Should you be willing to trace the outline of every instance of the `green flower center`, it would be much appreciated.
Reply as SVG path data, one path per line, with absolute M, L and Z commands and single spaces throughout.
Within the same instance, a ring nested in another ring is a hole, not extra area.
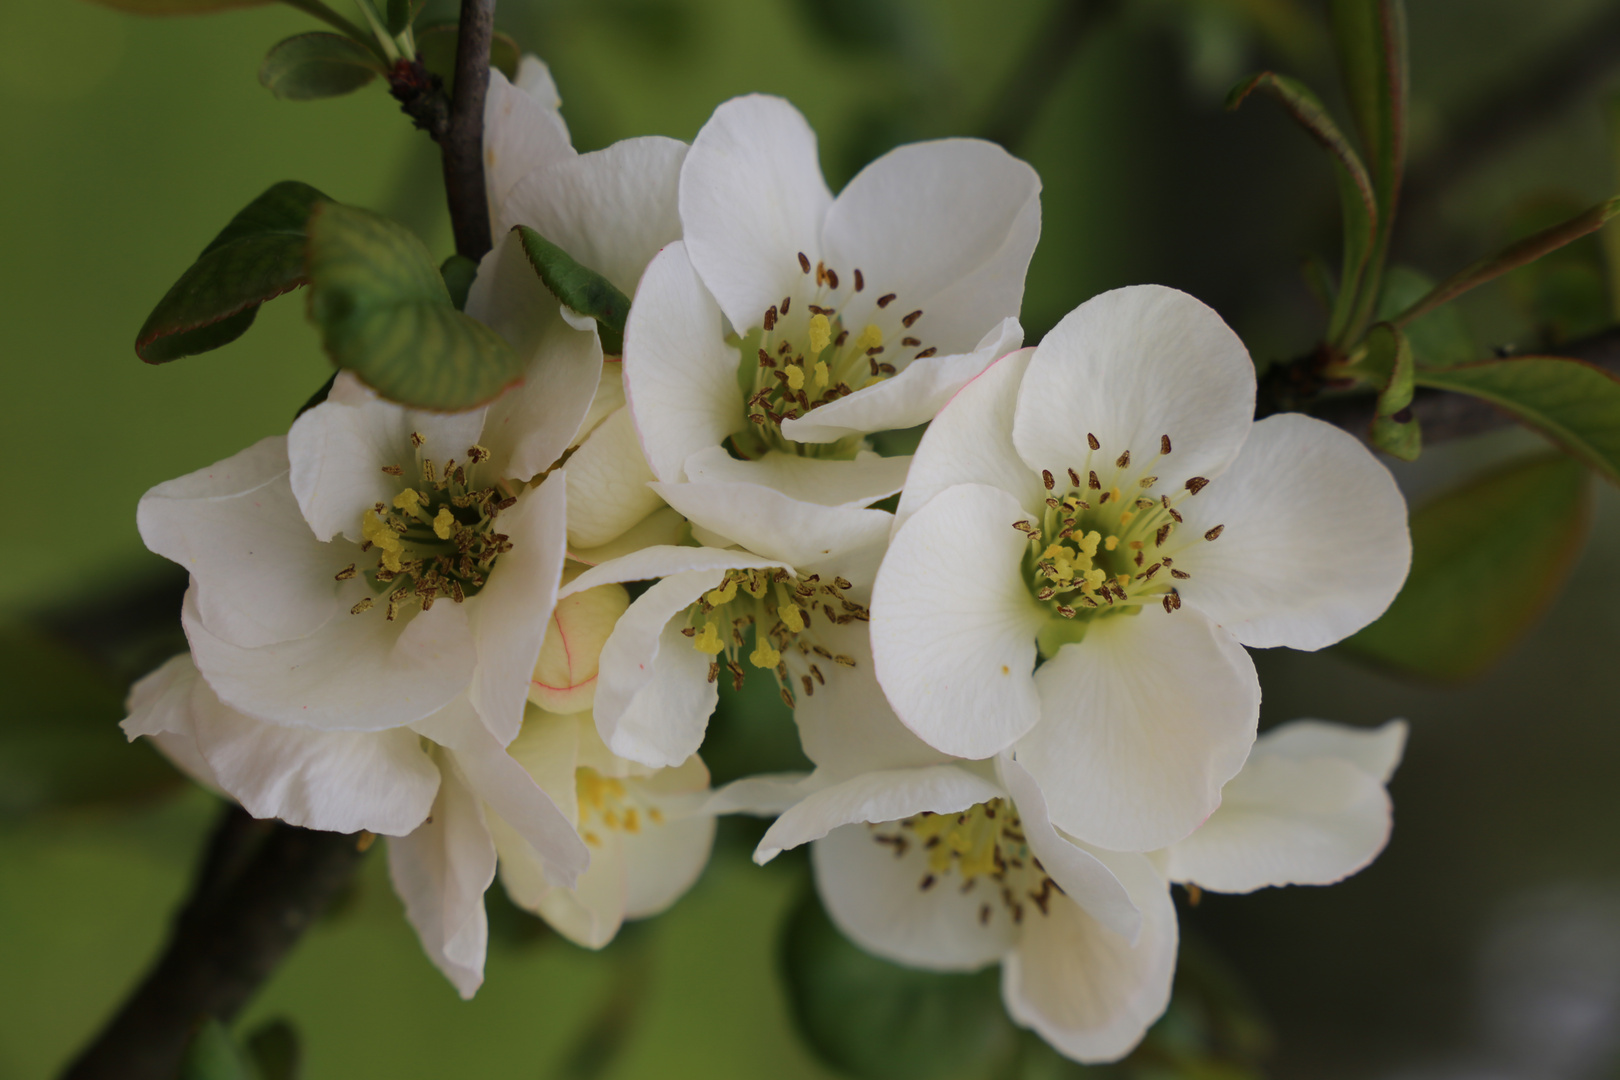
M 344 581 L 363 573 L 378 595 L 364 598 L 351 609 L 351 614 L 362 614 L 383 601 L 389 622 L 417 603 L 426 612 L 440 598 L 459 603 L 481 591 L 498 557 L 512 548 L 508 535 L 496 531 L 497 517 L 517 500 L 496 485 L 479 486 L 469 481 L 468 472 L 489 459 L 489 451 L 477 445 L 468 448 L 465 464 L 449 459 L 441 466 L 417 452 L 415 484 L 400 491 L 390 505 L 379 502 L 362 514 L 362 552 L 376 555 L 376 566 L 362 571 L 353 563 L 335 576 Z M 381 471 L 392 476 L 405 476 L 405 467 L 390 464 Z M 412 443 L 419 452 L 424 438 L 413 432 Z
M 1029 903 L 1043 915 L 1047 914 L 1052 896 L 1063 891 L 1045 871 L 1039 859 L 1031 852 L 1017 812 L 1001 798 L 995 798 L 957 814 L 924 813 L 882 826 L 873 825 L 873 841 L 892 848 L 897 858 L 905 856 L 917 844 L 927 853 L 928 868 L 917 886 L 923 893 L 939 886 L 955 885 L 964 895 L 980 888 L 985 898 L 978 911 L 979 923 L 989 925 L 999 908 L 1017 925 L 1022 922 Z M 959 884 L 949 880 L 954 876 L 960 879 Z

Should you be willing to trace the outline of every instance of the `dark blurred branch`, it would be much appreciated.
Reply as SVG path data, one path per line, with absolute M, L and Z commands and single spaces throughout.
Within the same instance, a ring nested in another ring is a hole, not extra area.
M 1620 6 L 1612 5 L 1556 48 L 1550 49 L 1544 63 L 1496 90 L 1465 115 L 1442 126 L 1443 139 L 1410 168 L 1404 198 L 1410 210 L 1406 221 L 1429 218 L 1444 193 L 1484 162 L 1519 139 L 1538 130 L 1587 94 L 1620 64 Z
M 1117 10 L 1119 0 L 1055 0 L 1047 17 L 1038 28 L 1026 51 L 1013 66 L 989 110 L 981 132 L 982 137 L 1017 152 L 1044 105 L 1091 32 Z
M 301 936 L 348 883 L 363 852 L 355 836 L 311 831 L 280 823 L 256 821 L 237 806 L 225 810 L 204 854 L 192 891 L 176 919 L 161 959 L 87 1050 L 63 1074 L 63 1080 L 174 1080 L 196 1023 L 207 1016 L 228 1023 L 249 1000 Z
M 1425 444 L 1478 434 L 1508 426 L 1515 422 L 1511 416 L 1482 400 L 1463 395 L 1419 388 L 1410 407 L 1413 415 L 1420 423 Z M 1375 398 L 1368 393 L 1323 399 L 1307 410 L 1313 415 L 1361 437 L 1367 432 L 1373 416 Z M 1620 326 L 1589 338 L 1544 351 L 1538 351 L 1533 355 L 1553 355 L 1583 360 L 1620 377 Z
M 492 247 L 484 168 L 483 143 L 484 112 L 488 84 L 495 0 L 462 0 L 457 43 L 457 60 L 448 127 L 441 144 L 446 191 L 458 254 L 478 262 Z

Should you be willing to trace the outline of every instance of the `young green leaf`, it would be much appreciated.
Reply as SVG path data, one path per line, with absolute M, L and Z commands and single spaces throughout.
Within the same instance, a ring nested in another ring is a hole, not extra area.
M 1440 307 L 1403 326 L 1402 331 L 1410 346 L 1417 367 L 1447 367 L 1476 360 L 1481 354 L 1459 309 L 1454 307 Z M 1375 312 L 1375 319 L 1380 322 L 1388 322 L 1432 289 L 1435 281 L 1419 271 L 1405 265 L 1392 265 L 1386 268 L 1379 305 Z
M 1379 211 L 1372 183 L 1361 159 L 1315 94 L 1301 82 L 1272 72 L 1262 72 L 1239 84 L 1229 95 L 1225 107 L 1235 110 L 1252 91 L 1260 90 L 1276 98 L 1305 131 L 1332 155 L 1340 194 L 1343 229 L 1343 254 L 1339 287 L 1331 308 L 1327 338 L 1331 342 L 1342 343 L 1367 269 L 1368 260 L 1378 235 Z
M 416 5 L 413 0 L 388 0 L 386 11 L 386 24 L 389 34 L 397 36 L 402 34 L 411 24 L 414 17 Z
M 478 273 L 478 262 L 461 255 L 455 254 L 448 257 L 440 266 L 440 273 L 445 283 L 453 304 L 459 310 L 464 310 L 467 298 Z
M 1387 324 L 1379 324 L 1368 334 L 1366 366 L 1380 373 L 1379 391 L 1371 433 L 1373 442 L 1377 447 L 1402 460 L 1415 460 L 1421 452 L 1421 432 L 1418 424 L 1411 416 L 1409 409 L 1414 393 L 1414 366 L 1411 348 L 1403 334 Z
M 1505 273 L 1535 260 L 1597 230 L 1620 212 L 1620 196 L 1616 196 L 1594 206 L 1574 217 L 1516 242 L 1497 254 L 1479 260 L 1447 278 L 1416 302 L 1391 320 L 1396 326 L 1402 326 L 1456 297 Z
M 1620 381 L 1603 369 L 1575 360 L 1541 355 L 1467 364 L 1439 370 L 1421 370 L 1416 373 L 1415 384 L 1465 394 L 1492 402 L 1525 424 L 1542 432 L 1567 452 L 1615 483 L 1620 483 Z
M 970 974 L 929 972 L 902 967 L 871 956 L 848 941 L 832 924 L 809 888 L 782 930 L 781 959 L 790 1006 L 801 1034 L 818 1056 L 838 1069 L 862 1080 L 907 1080 L 950 1076 L 991 1074 L 991 1066 L 1007 1056 L 1017 1037 L 1002 1008 L 995 969 Z
M 194 1035 L 181 1065 L 179 1080 L 255 1080 L 253 1072 L 226 1030 L 216 1018 L 208 1017 L 201 1024 Z
M 305 283 L 304 262 L 305 224 L 313 207 L 328 198 L 313 187 L 292 180 L 274 185 L 235 216 L 161 300 L 141 328 L 134 343 L 137 354 L 148 363 L 162 363 L 217 348 L 241 336 L 253 322 L 258 305 Z
M 1330 16 L 1346 94 L 1361 141 L 1378 206 L 1378 226 L 1363 284 L 1347 325 L 1344 341 L 1354 340 L 1370 320 L 1380 293 L 1380 279 L 1388 248 L 1404 168 L 1408 82 L 1407 39 L 1404 0 L 1330 0 Z
M 449 411 L 467 409 L 489 400 L 521 377 L 521 362 L 508 343 L 488 327 L 457 310 L 428 251 L 411 231 L 375 213 L 334 203 L 322 203 L 309 221 L 308 269 L 310 283 L 309 310 L 332 362 L 353 372 L 386 398 L 414 407 Z
M 1498 469 L 1436 499 L 1411 515 L 1413 563 L 1403 589 L 1382 617 L 1346 641 L 1342 647 L 1352 653 L 1407 674 L 1442 680 L 1462 680 L 1485 672 L 1520 639 L 1555 596 L 1581 549 L 1590 515 L 1592 498 L 1584 467 L 1562 455 L 1546 455 Z
M 385 72 L 383 65 L 369 49 L 345 36 L 326 32 L 310 32 L 285 39 L 271 48 L 260 66 L 259 81 L 276 96 L 285 100 L 311 100 L 338 96 L 349 93 L 369 83 Z
M 447 88 L 452 85 L 455 67 L 457 27 L 453 22 L 418 29 L 415 34 L 418 60 L 430 71 L 440 76 Z M 494 31 L 491 42 L 491 66 L 499 70 L 510 79 L 516 79 L 521 53 L 516 41 L 500 31 Z
M 603 276 L 577 262 L 573 257 L 529 227 L 520 225 L 515 227 L 527 258 L 549 290 L 563 303 L 575 311 L 595 319 L 600 325 L 603 351 L 611 356 L 622 352 L 622 336 L 631 301 Z

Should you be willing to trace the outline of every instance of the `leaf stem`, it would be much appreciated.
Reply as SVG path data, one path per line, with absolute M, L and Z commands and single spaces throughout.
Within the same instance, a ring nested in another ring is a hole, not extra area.
M 483 125 L 494 17 L 495 0 L 463 0 L 459 18 L 456 66 L 448 128 L 441 143 L 446 193 L 458 255 L 477 261 L 492 248 L 483 156 Z
M 365 45 L 374 52 L 381 54 L 370 34 L 364 29 L 336 12 L 320 0 L 280 0 L 285 4 L 312 16 L 339 30 L 356 41 Z
M 369 24 L 373 35 L 390 63 L 397 62 L 401 57 L 400 52 L 385 24 L 374 9 L 369 0 L 356 0 L 356 5 Z

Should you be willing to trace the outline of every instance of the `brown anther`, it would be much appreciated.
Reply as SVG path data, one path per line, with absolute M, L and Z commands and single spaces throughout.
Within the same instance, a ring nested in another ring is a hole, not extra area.
M 818 286 L 822 285 L 826 279 L 826 268 L 823 262 L 818 261 L 816 268 L 816 281 Z
M 1041 601 L 1051 600 L 1056 594 L 1056 590 L 1048 585 L 1038 590 L 1036 594 L 1036 598 Z
M 1092 451 L 1100 450 L 1100 442 L 1094 434 L 1088 433 L 1087 438 L 1088 445 Z
M 1172 507 L 1167 510 L 1176 523 L 1183 523 L 1184 520 L 1182 515 Z
M 394 465 L 381 466 L 381 471 L 386 474 L 393 476 L 402 476 L 403 470 L 400 466 Z
M 795 705 L 794 699 L 791 693 L 787 688 L 783 687 L 780 692 L 781 698 L 786 706 L 794 709 Z
M 844 666 L 852 668 L 857 666 L 854 658 L 842 654 L 838 654 L 833 657 L 835 663 Z
M 1219 537 L 1224 530 L 1224 524 L 1220 524 L 1209 530 L 1204 535 L 1205 541 L 1213 541 Z
M 847 339 L 849 331 L 847 330 L 841 330 L 833 342 L 835 348 L 842 347 Z
M 902 322 L 903 327 L 909 329 L 924 314 L 920 308 L 903 317 Z
M 885 362 L 878 364 L 878 370 L 880 374 L 887 375 L 892 375 L 896 373 L 897 369 L 893 364 Z
M 680 634 L 689 638 L 695 637 L 697 628 L 689 626 L 681 629 Z
M 881 345 L 877 345 L 867 349 L 865 355 L 871 357 L 881 354 L 885 351 L 885 347 Z
M 1157 562 L 1146 569 L 1143 573 L 1139 575 L 1140 580 L 1146 581 L 1150 581 L 1155 574 L 1162 568 L 1162 564 Z
M 774 330 L 778 316 L 777 308 L 774 305 L 767 309 L 763 317 L 763 329 L 767 332 Z
M 1172 523 L 1166 523 L 1157 530 L 1155 537 L 1155 547 L 1160 547 L 1163 543 L 1170 533 L 1173 527 Z
M 1048 491 L 1055 489 L 1055 480 L 1051 471 L 1043 469 L 1042 474 L 1043 484 Z
M 1057 613 L 1063 618 L 1070 619 L 1077 617 L 1077 613 L 1074 608 L 1063 605 L 1059 605 L 1056 609 Z
M 1100 506 L 1106 504 L 1110 499 L 1112 492 L 1104 492 L 1100 497 L 1098 501 Z
M 1101 490 L 1101 486 L 1100 481 L 1096 472 L 1093 470 L 1089 472 L 1088 483 L 1088 487 L 1093 490 Z
M 854 289 L 858 292 L 864 290 L 864 277 L 860 268 L 854 269 Z
M 1015 522 L 1011 525 L 1014 529 L 1027 534 L 1034 530 L 1031 523 L 1026 520 L 1020 520 Z
M 352 563 L 344 569 L 338 572 L 334 577 L 335 580 L 342 581 L 351 579 L 355 577 L 357 572 L 356 564 Z
M 720 669 L 720 664 L 717 662 L 711 662 L 708 669 L 707 680 L 710 684 L 716 682 Z
M 822 307 L 814 304 L 809 304 L 808 309 L 813 315 L 818 314 L 831 317 L 835 312 L 835 309 Z
M 915 347 L 922 344 L 921 340 L 910 336 L 907 336 L 902 339 L 901 345 L 907 347 Z
M 930 347 L 917 353 L 914 359 L 922 359 L 934 356 L 937 352 L 937 348 L 933 347 Z
M 366 597 L 361 600 L 351 608 L 351 614 L 360 614 L 368 610 L 375 605 L 372 597 Z
M 1191 577 L 1189 573 L 1176 569 L 1172 569 L 1171 572 L 1172 577 L 1181 580 L 1185 580 Z
M 1135 501 L 1135 505 L 1138 510 L 1146 510 L 1151 509 L 1156 505 L 1151 499 L 1139 498 Z
M 797 256 L 799 264 L 803 273 L 809 273 L 811 269 L 810 261 L 805 253 L 799 252 Z
M 412 431 L 410 438 L 413 448 L 420 448 L 425 442 L 425 438 L 419 433 Z
M 1045 500 L 1047 506 L 1053 509 L 1057 509 L 1061 507 L 1061 502 L 1054 497 L 1048 496 Z
M 875 305 L 880 308 L 886 308 L 888 304 L 892 302 L 897 298 L 897 294 L 891 293 L 879 297 Z
M 1150 488 L 1157 482 L 1158 476 L 1146 476 L 1139 479 L 1139 486 L 1145 489 Z
M 839 279 L 835 270 L 829 267 L 826 271 L 826 281 L 828 286 L 832 289 L 836 290 L 839 286 Z
M 791 296 L 785 296 L 781 302 L 779 307 L 781 316 L 786 316 L 789 312 L 791 301 Z
M 1168 455 L 1172 450 L 1172 445 L 1169 435 L 1161 435 L 1160 446 L 1160 455 Z
M 1202 477 L 1195 477 L 1186 481 L 1184 486 L 1191 494 L 1195 495 L 1201 491 L 1210 481 Z
M 807 674 L 800 677 L 804 692 L 806 696 L 813 696 L 814 684 L 810 676 Z

